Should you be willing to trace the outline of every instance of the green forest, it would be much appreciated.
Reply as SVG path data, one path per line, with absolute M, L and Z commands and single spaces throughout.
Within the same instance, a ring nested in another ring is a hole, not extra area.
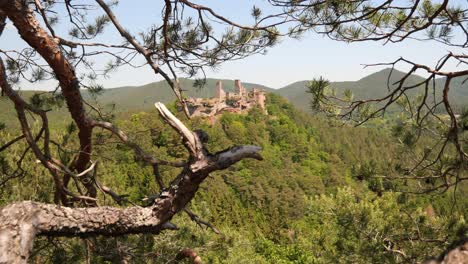
M 49 238 L 37 238 L 35 250 L 30 261 L 34 263 L 83 263 L 88 250 L 92 250 L 91 263 L 114 263 L 121 259 L 123 250 L 134 263 L 167 263 L 172 261 L 182 248 L 191 248 L 197 251 L 205 263 L 376 263 L 419 262 L 441 254 L 453 244 L 467 236 L 467 214 L 466 183 L 442 193 L 414 194 L 405 192 L 417 187 L 411 180 L 383 179 L 380 175 L 392 176 L 398 174 L 397 166 L 402 166 L 407 148 L 384 122 L 367 127 L 355 127 L 344 122 L 301 112 L 279 95 L 269 94 L 267 104 L 268 115 L 264 115 L 260 109 L 253 109 L 246 115 L 224 113 L 213 126 L 203 119 L 185 120 L 192 129 L 203 129 L 209 136 L 207 147 L 213 153 L 228 145 L 252 144 L 262 146 L 263 161 L 247 160 L 220 172 L 214 173 L 202 184 L 190 207 L 199 217 L 211 223 L 216 231 L 204 226 L 198 226 L 185 215 L 178 215 L 173 222 L 181 228 L 175 231 L 165 231 L 160 235 L 132 235 L 116 238 L 88 238 L 92 249 L 86 247 L 83 239 Z M 100 166 L 99 181 L 125 196 L 120 205 L 145 205 L 145 199 L 158 193 L 158 188 L 150 166 L 143 167 L 130 149 L 102 130 L 95 135 L 96 153 L 93 158 Z M 116 118 L 117 124 L 144 148 L 168 160 L 178 160 L 186 155 L 176 133 L 163 123 L 154 111 L 121 113 Z M 25 171 L 21 178 L 6 182 L 0 190 L 1 205 L 20 200 L 31 200 L 54 203 L 54 189 L 44 178 L 49 177 L 44 169 L 37 165 L 30 153 L 23 162 Z M 77 131 L 71 122 L 68 126 L 56 126 L 51 132 L 60 144 L 71 150 L 78 145 L 73 139 Z M 0 156 L 3 171 L 9 170 L 8 164 L 15 164 L 25 148 L 20 144 L 15 146 L 8 155 Z M 167 181 L 177 174 L 177 169 L 161 167 L 162 178 Z M 2 143 L 12 138 L 13 132 L 7 127 L 0 132 Z M 70 162 L 71 154 L 56 153 L 63 163 Z M 100 193 L 104 205 L 114 202 Z
M 226 1 L 212 0 L 90 0 L 0 0 L 0 264 L 36 264 L 225 263 L 230 264 L 389 263 L 468 264 L 468 18 L 468 2 L 455 0 L 279 0 Z

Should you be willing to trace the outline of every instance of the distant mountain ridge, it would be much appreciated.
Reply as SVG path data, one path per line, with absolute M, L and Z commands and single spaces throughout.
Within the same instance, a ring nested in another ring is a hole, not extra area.
M 400 71 L 387 68 L 364 77 L 357 81 L 331 82 L 330 86 L 336 90 L 338 94 L 348 89 L 352 91 L 355 99 L 360 99 L 381 98 L 388 94 L 389 88 L 395 88 L 394 83 L 402 78 L 406 73 Z M 308 81 L 299 81 L 286 86 L 280 89 L 273 91 L 286 98 L 297 107 L 303 110 L 310 111 L 310 96 L 306 95 Z M 452 84 L 449 96 L 454 105 L 460 108 L 468 105 L 468 83 L 463 83 L 464 78 L 455 78 L 452 82 Z M 413 74 L 406 79 L 406 85 L 415 85 L 421 83 L 424 79 L 423 77 Z M 423 93 L 423 85 L 411 90 L 409 94 L 413 96 Z M 436 91 L 440 91 L 443 87 L 444 79 L 440 78 L 435 81 Z M 386 86 L 390 83 L 390 87 Z
M 101 105 L 116 105 L 116 111 L 139 111 L 152 109 L 154 102 L 159 101 L 166 103 L 174 101 L 175 97 L 172 91 L 165 81 L 159 81 L 140 86 L 130 86 L 105 89 L 99 97 L 98 95 L 98 100 Z M 353 93 L 355 99 L 378 98 L 385 96 L 388 92 L 387 82 L 392 83 L 406 74 L 397 70 L 393 70 L 391 78 L 389 79 L 390 69 L 385 69 L 369 75 L 357 81 L 336 82 L 332 82 L 331 86 L 339 93 L 349 88 Z M 254 88 L 264 89 L 267 92 L 278 94 L 286 98 L 299 109 L 306 111 L 310 111 L 310 95 L 306 93 L 308 80 L 293 83 L 279 89 L 274 89 L 260 84 L 250 83 L 243 83 L 244 87 L 250 90 Z M 185 91 L 185 95 L 191 97 L 213 97 L 215 93 L 216 82 L 220 79 L 207 78 L 204 88 L 193 88 L 194 80 L 188 79 L 180 79 L 181 86 Z M 462 78 L 457 78 L 452 80 L 452 86 L 449 95 L 456 109 L 463 107 L 468 107 L 468 83 L 464 83 Z M 6 98 L 0 98 L 0 122 L 12 122 L 11 117 L 15 115 L 11 102 Z M 227 80 L 222 80 L 224 91 L 234 91 L 234 80 Z M 416 84 L 422 82 L 423 78 L 417 75 L 412 75 L 407 80 L 408 84 Z M 444 78 L 436 79 L 436 89 L 440 91 L 443 86 Z M 32 96 L 35 91 L 21 91 L 21 93 L 26 99 Z M 51 111 L 51 119 L 55 116 L 63 116 L 63 111 Z M 422 87 L 418 87 L 411 92 L 410 95 L 416 95 L 422 92 Z M 85 89 L 82 92 L 84 99 L 91 99 L 89 94 Z
M 173 93 L 165 81 L 161 81 L 139 86 L 132 86 L 107 89 L 102 94 L 99 99 L 102 104 L 110 104 L 114 103 L 123 109 L 145 109 L 151 107 L 155 101 L 170 102 L 176 99 Z M 331 82 L 331 86 L 339 93 L 347 89 L 352 91 L 356 99 L 360 99 L 379 98 L 385 96 L 388 92 L 387 83 L 393 83 L 402 78 L 406 73 L 397 70 L 385 69 L 364 77 L 357 81 Z M 264 89 L 267 92 L 276 93 L 286 98 L 298 108 L 306 111 L 310 111 L 310 96 L 306 93 L 308 80 L 303 80 L 288 85 L 279 89 L 274 89 L 261 84 L 249 83 L 242 83 L 249 90 L 256 88 Z M 194 80 L 188 79 L 181 79 L 181 85 L 185 91 L 186 96 L 193 97 L 213 97 L 215 93 L 215 84 L 219 79 L 208 78 L 204 87 L 200 89 L 193 87 Z M 468 83 L 462 83 L 463 79 L 459 78 L 453 80 L 453 85 L 450 94 L 450 99 L 458 106 L 468 105 Z M 224 91 L 234 91 L 234 80 L 222 79 Z M 420 76 L 416 75 L 412 75 L 405 81 L 411 85 L 420 83 L 425 79 Z M 436 89 L 442 89 L 444 79 L 436 79 Z M 410 94 L 415 95 L 422 92 L 423 87 L 419 87 L 412 90 Z M 390 71 L 392 74 L 390 79 L 389 77 Z
M 140 86 L 130 86 L 105 89 L 98 98 L 99 102 L 102 104 L 115 104 L 119 106 L 119 108 L 127 110 L 138 109 L 145 109 L 153 106 L 154 102 L 159 101 L 166 103 L 174 101 L 176 99 L 173 92 L 165 81 L 159 81 Z M 214 97 L 216 84 L 217 81 L 222 81 L 223 85 L 223 89 L 227 92 L 234 92 L 234 80 L 218 79 L 207 78 L 206 83 L 203 88 L 193 88 L 194 80 L 182 78 L 180 80 L 180 84 L 186 96 L 191 97 L 198 97 L 203 98 Z M 263 89 L 267 92 L 273 92 L 276 90 L 263 85 L 250 83 L 242 83 L 245 88 L 249 90 L 256 88 Z M 84 96 L 87 96 L 85 91 Z

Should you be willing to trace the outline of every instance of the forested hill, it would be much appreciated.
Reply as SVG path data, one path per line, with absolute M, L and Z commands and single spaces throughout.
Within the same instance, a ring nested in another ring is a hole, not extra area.
M 153 109 L 154 103 L 158 101 L 166 103 L 172 102 L 176 99 L 168 84 L 164 81 L 160 81 L 140 86 L 130 86 L 107 89 L 103 89 L 96 97 L 92 97 L 87 90 L 82 90 L 83 97 L 92 104 L 97 104 L 115 112 L 139 111 Z M 194 80 L 186 79 L 181 79 L 180 83 L 184 90 L 186 96 L 193 97 L 214 97 L 216 84 L 219 79 L 206 79 L 206 84 L 201 88 L 194 87 Z M 16 123 L 14 107 L 7 97 L 0 97 L 0 123 L 5 123 L 10 125 Z M 68 120 L 69 115 L 63 106 L 59 111 L 53 111 L 49 113 L 49 117 L 53 120 L 58 121 Z M 268 92 L 273 92 L 276 90 L 261 85 L 249 83 L 242 83 L 248 89 L 256 88 L 263 89 Z M 234 91 L 234 80 L 221 80 L 225 91 Z M 31 101 L 34 94 L 38 93 L 35 91 L 26 90 L 18 92 L 28 101 Z M 44 92 L 38 92 L 41 94 Z
M 337 82 L 332 82 L 331 87 L 335 89 L 338 93 L 342 92 L 348 89 L 352 91 L 355 99 L 361 99 L 380 98 L 388 94 L 388 83 L 390 84 L 389 88 L 396 87 L 394 83 L 402 78 L 406 73 L 394 69 L 390 79 L 389 76 L 391 69 L 384 69 L 384 70 L 371 74 L 357 81 Z M 275 91 L 276 93 L 285 97 L 297 107 L 303 110 L 309 111 L 310 107 L 310 98 L 304 95 L 307 90 L 307 83 L 310 81 L 299 81 Z M 468 83 L 463 83 L 463 78 L 455 78 L 452 82 L 451 89 L 449 95 L 452 103 L 460 108 L 465 106 L 468 101 Z M 412 74 L 407 80 L 407 85 L 412 85 L 417 84 L 424 80 L 421 76 Z M 443 79 L 436 79 L 436 90 L 440 91 L 443 86 Z M 420 86 L 409 94 L 412 95 L 422 94 L 423 86 Z
M 149 107 L 153 107 L 154 101 L 160 101 L 166 103 L 174 101 L 176 99 L 171 89 L 165 81 L 160 81 L 141 86 L 121 87 L 109 89 L 105 89 L 99 97 L 99 102 L 103 104 L 116 104 L 121 109 L 129 110 L 140 109 L 148 109 Z M 187 97 L 213 97 L 215 94 L 216 81 L 222 81 L 223 85 L 223 89 L 227 92 L 234 92 L 234 80 L 221 80 L 207 78 L 205 84 L 202 88 L 194 87 L 194 80 L 188 79 L 180 79 L 180 85 L 184 90 Z M 242 83 L 248 89 L 256 88 L 263 89 L 268 92 L 273 92 L 275 90 L 258 84 L 248 83 Z
M 138 109 L 146 109 L 153 106 L 154 101 L 171 102 L 176 99 L 164 80 L 140 86 L 106 89 L 99 99 L 102 104 L 111 104 L 115 103 L 119 108 L 127 110 Z M 332 82 L 331 87 L 337 90 L 338 93 L 348 89 L 352 91 L 356 99 L 360 99 L 379 98 L 385 96 L 388 92 L 387 82 L 391 84 L 404 77 L 405 73 L 394 69 L 389 80 L 390 69 L 384 69 L 384 70 L 371 74 L 357 81 L 337 82 Z M 286 98 L 300 110 L 310 111 L 310 98 L 306 93 L 308 80 L 303 80 L 286 86 L 279 89 L 274 89 L 260 84 L 250 83 L 242 83 L 248 89 L 257 88 L 264 89 L 265 91 L 278 94 Z M 181 85 L 186 92 L 186 95 L 192 97 L 212 97 L 215 93 L 215 85 L 218 79 L 207 79 L 204 88 L 197 88 L 193 87 L 194 81 L 189 79 L 181 79 Z M 468 100 L 468 83 L 463 83 L 462 79 L 458 78 L 453 80 L 450 95 L 452 102 L 458 106 L 464 106 Z M 411 85 L 419 83 L 424 79 L 420 76 L 416 75 L 412 75 L 407 80 L 407 84 Z M 234 91 L 234 80 L 222 80 L 225 91 Z M 443 80 L 439 78 L 436 82 L 436 89 L 440 90 L 443 84 Z M 409 94 L 416 95 L 422 93 L 422 85 L 421 88 L 413 91 Z
M 132 86 L 104 89 L 97 99 L 100 105 L 105 106 L 115 106 L 115 111 L 135 111 L 152 109 L 154 102 L 159 101 L 166 103 L 174 101 L 175 97 L 172 91 L 164 80 L 140 86 Z M 332 82 L 331 86 L 339 92 L 349 89 L 354 93 L 356 99 L 383 97 L 388 92 L 387 87 L 387 83 L 390 70 L 386 69 L 353 82 Z M 286 98 L 296 107 L 306 112 L 310 111 L 310 96 L 306 94 L 308 81 L 299 81 L 279 89 L 273 89 L 263 85 L 251 83 L 242 83 L 247 89 L 258 88 L 263 89 L 268 92 L 278 94 Z M 194 97 L 212 97 L 215 93 L 215 85 L 218 79 L 207 79 L 203 88 L 194 88 L 194 80 L 186 79 L 181 79 L 181 85 L 187 96 Z M 463 83 L 463 79 L 453 79 L 450 95 L 452 101 L 458 109 L 466 105 L 468 101 L 468 83 Z M 0 98 L 0 122 L 9 122 L 8 117 L 14 115 L 14 111 L 6 98 Z M 234 91 L 234 80 L 222 80 L 225 91 Z M 391 83 L 401 78 L 405 74 L 394 69 L 390 83 Z M 414 75 L 407 79 L 409 84 L 414 84 L 421 81 L 422 77 Z M 22 95 L 26 98 L 30 98 L 34 92 L 32 91 L 21 91 Z M 436 89 L 441 89 L 443 81 L 441 78 L 436 81 Z M 93 100 L 87 91 L 83 91 L 83 97 L 89 100 Z M 51 113 L 53 119 L 55 116 L 63 118 L 64 112 L 60 113 Z M 422 91 L 417 89 L 411 94 L 416 95 Z
M 357 128 L 303 113 L 278 95 L 269 94 L 267 100 L 268 115 L 264 115 L 259 109 L 252 109 L 248 115 L 225 113 L 216 124 L 211 125 L 197 118 L 183 121 L 193 129 L 203 129 L 209 137 L 207 147 L 212 153 L 236 145 L 249 144 L 262 146 L 263 161 L 247 160 L 210 176 L 202 186 L 190 206 L 193 211 L 216 227 L 222 235 L 195 225 L 185 214 L 178 215 L 173 222 L 181 229 L 164 233 L 159 236 L 146 235 L 96 239 L 92 263 L 102 263 L 119 255 L 119 248 L 130 249 L 134 263 L 146 263 L 150 257 L 156 263 L 169 263 L 182 248 L 193 248 L 208 263 L 373 263 L 418 262 L 440 253 L 452 242 L 464 234 L 464 223 L 459 213 L 464 212 L 466 218 L 466 200 L 459 198 L 456 212 L 452 210 L 452 193 L 435 196 L 413 196 L 391 192 L 411 186 L 411 182 L 386 180 L 374 176 L 395 174 L 393 169 L 405 160 L 396 142 L 387 131 L 367 128 Z M 102 132 L 95 135 L 96 153 L 112 153 L 102 157 L 96 156 L 100 163 L 99 181 L 127 199 L 124 204 L 144 204 L 143 199 L 156 194 L 158 189 L 151 167 L 141 167 L 132 150 Z M 117 123 L 135 142 L 161 159 L 174 161 L 183 159 L 186 154 L 177 134 L 157 117 L 155 112 L 132 112 L 117 116 Z M 24 162 L 25 177 L 11 181 L 0 190 L 0 206 L 15 200 L 27 199 L 52 203 L 54 196 L 49 182 L 44 180 L 47 172 L 36 165 L 31 154 Z M 75 239 L 60 239 L 60 247 L 47 247 L 48 252 L 34 255 L 37 263 L 83 263 L 86 256 L 82 241 Z M 76 142 L 70 141 L 77 132 L 71 129 L 52 129 L 51 137 L 66 141 L 67 150 L 76 147 Z M 0 156 L 0 161 L 13 163 L 23 150 L 21 145 L 16 145 L 7 156 Z M 176 168 L 161 166 L 161 174 L 167 184 L 177 173 Z M 7 131 L 0 130 L 0 140 L 8 141 L 13 135 Z M 35 246 L 40 249 L 51 242 L 45 238 L 40 238 Z M 60 152 L 64 162 L 72 158 L 65 152 Z M 405 256 L 388 249 L 389 243 Z M 423 234 L 425 239 L 411 239 Z M 39 256 L 49 256 L 53 261 L 49 261 Z M 112 205 L 111 199 L 100 199 Z M 434 213 L 427 214 L 427 207 Z

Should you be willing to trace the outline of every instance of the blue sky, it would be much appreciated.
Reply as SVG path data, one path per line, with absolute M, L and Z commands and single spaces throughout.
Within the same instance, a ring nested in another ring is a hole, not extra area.
M 256 55 L 243 60 L 225 63 L 215 71 L 207 70 L 207 77 L 214 78 L 239 79 L 245 82 L 259 83 L 274 88 L 279 88 L 296 81 L 311 79 L 319 76 L 323 76 L 333 81 L 351 81 L 359 79 L 382 68 L 373 67 L 364 69 L 362 64 L 368 64 L 393 61 L 401 56 L 419 63 L 433 66 L 438 59 L 449 51 L 448 47 L 435 42 L 423 42 L 410 40 L 397 44 L 388 44 L 384 46 L 382 42 L 364 42 L 350 44 L 334 41 L 313 33 L 308 33 L 301 40 L 289 39 L 283 39 L 280 44 L 270 49 L 266 55 Z M 161 13 L 161 1 L 147 0 L 121 0 L 115 11 L 123 25 L 134 34 L 148 27 L 154 21 L 160 21 Z M 227 17 L 243 23 L 251 22 L 249 14 L 253 4 L 264 8 L 266 1 L 231 0 L 227 1 L 213 0 L 198 1 L 198 3 L 210 6 L 215 10 Z M 139 85 L 161 80 L 160 76 L 155 76 L 148 67 L 133 69 L 129 67 L 124 67 L 106 79 L 99 80 L 106 87 L 114 87 L 132 85 Z M 5 50 L 19 47 L 26 44 L 18 37 L 15 29 L 10 25 L 1 37 L 0 48 Z M 102 38 L 115 40 L 119 37 L 110 26 Z M 27 89 L 38 88 L 22 82 L 22 87 Z M 59 25 L 58 32 L 65 33 L 65 29 Z M 41 87 L 51 86 L 51 83 L 44 83 Z

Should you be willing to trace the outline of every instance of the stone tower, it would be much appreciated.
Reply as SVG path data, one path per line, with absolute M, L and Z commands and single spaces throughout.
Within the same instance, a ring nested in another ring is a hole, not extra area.
M 246 91 L 244 87 L 242 85 L 240 80 L 235 80 L 235 92 L 241 97 L 247 96 L 246 95 Z
M 263 110 L 266 111 L 265 105 L 266 99 L 265 92 L 262 90 L 254 89 L 253 94 L 254 92 L 254 98 L 259 107 Z
M 215 96 L 219 101 L 224 101 L 226 98 L 226 94 L 222 87 L 222 83 L 223 82 L 219 81 L 216 83 Z

